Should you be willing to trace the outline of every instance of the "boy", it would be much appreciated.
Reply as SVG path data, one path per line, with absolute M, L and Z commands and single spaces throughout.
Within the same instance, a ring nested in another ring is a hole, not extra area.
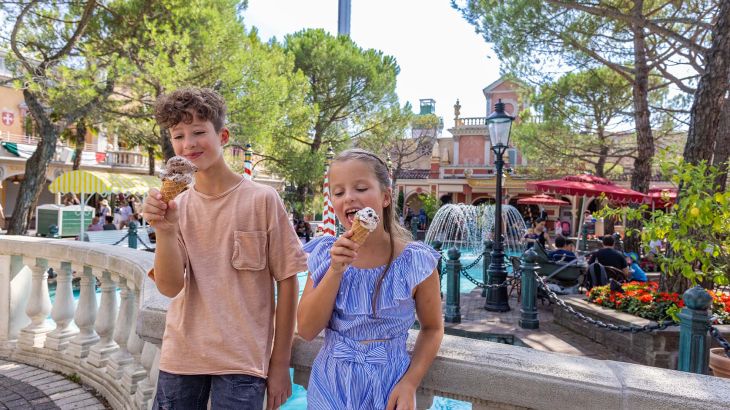
M 185 88 L 161 97 L 156 104 L 156 121 L 168 130 L 175 153 L 188 159 L 198 168 L 193 186 L 168 203 L 163 203 L 158 189 L 151 189 L 144 203 L 144 217 L 156 230 L 154 277 L 158 291 L 172 299 L 167 315 L 159 367 L 160 372 L 154 408 L 205 409 L 210 395 L 212 408 L 262 409 L 265 387 L 267 390 L 267 408 L 274 409 L 283 404 L 291 394 L 289 367 L 298 292 L 297 272 L 306 270 L 306 258 L 281 201 L 274 189 L 245 179 L 224 163 L 222 146 L 229 141 L 229 131 L 224 126 L 226 106 L 221 96 L 211 89 Z M 276 309 L 274 301 L 274 282 L 278 285 Z

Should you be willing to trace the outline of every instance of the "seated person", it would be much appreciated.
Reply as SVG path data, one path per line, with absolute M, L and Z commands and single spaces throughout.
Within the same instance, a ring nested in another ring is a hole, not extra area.
M 576 259 L 576 256 L 574 252 L 575 247 L 573 241 L 562 236 L 557 236 L 555 240 L 555 244 L 556 250 L 549 253 L 550 258 L 555 261 L 561 261 L 568 262 Z
M 89 224 L 86 230 L 89 231 L 102 231 L 103 229 L 102 225 L 98 216 L 94 216 L 90 225 Z
M 539 237 L 539 235 L 534 232 L 534 228 L 530 227 L 531 228 L 528 228 L 526 233 L 523 237 L 523 241 L 526 245 L 525 249 L 528 249 L 532 247 Z
M 622 273 L 625 279 L 629 277 L 629 269 L 625 256 L 614 248 L 615 241 L 613 236 L 607 235 L 602 238 L 602 248 L 592 253 L 588 261 L 589 265 L 597 262 L 606 267 L 606 271 L 611 270 L 615 273 Z
M 106 221 L 104 225 L 102 226 L 103 230 L 116 230 L 117 228 L 115 224 L 114 223 L 114 217 L 111 215 L 106 215 L 105 219 Z
M 647 278 L 646 274 L 643 270 L 638 263 L 638 255 L 634 252 L 624 253 L 626 261 L 629 266 L 630 274 L 630 280 L 635 281 L 642 282 L 646 282 Z

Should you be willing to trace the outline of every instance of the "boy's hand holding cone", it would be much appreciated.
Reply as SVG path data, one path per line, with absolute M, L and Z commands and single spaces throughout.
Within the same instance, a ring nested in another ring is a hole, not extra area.
M 188 185 L 192 183 L 193 177 L 193 173 L 197 171 L 197 167 L 192 162 L 181 156 L 175 156 L 168 160 L 164 171 L 159 174 L 162 181 L 162 186 L 160 190 L 163 200 L 165 204 L 187 189 Z

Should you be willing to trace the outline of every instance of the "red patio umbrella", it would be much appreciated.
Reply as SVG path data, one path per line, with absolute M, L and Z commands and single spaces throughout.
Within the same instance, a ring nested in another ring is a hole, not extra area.
M 566 201 L 552 197 L 548 195 L 544 194 L 538 194 L 532 196 L 520 199 L 517 202 L 517 204 L 530 205 L 544 205 L 563 206 L 567 206 L 571 204 Z
M 666 208 L 670 206 L 676 202 L 678 189 L 676 188 L 650 188 L 647 195 L 650 202 L 652 206 L 652 209 L 657 208 Z
M 625 205 L 631 203 L 643 203 L 647 201 L 647 196 L 640 192 L 625 188 L 620 187 L 614 184 L 608 179 L 586 174 L 568 176 L 558 179 L 532 182 L 527 184 L 528 189 L 533 189 L 541 192 L 555 194 L 577 196 L 583 196 L 583 204 L 578 225 L 576 225 L 576 229 L 583 225 L 583 215 L 587 207 L 586 198 L 591 198 L 604 196 L 612 202 Z
M 603 178 L 599 178 L 610 183 L 600 182 L 582 182 L 574 179 L 570 176 L 561 179 L 538 181 L 527 184 L 528 189 L 533 189 L 542 192 L 554 194 L 583 196 L 586 197 L 597 197 L 604 195 L 611 201 L 619 204 L 642 203 L 646 202 L 646 197 L 643 193 L 626 188 L 620 187 Z

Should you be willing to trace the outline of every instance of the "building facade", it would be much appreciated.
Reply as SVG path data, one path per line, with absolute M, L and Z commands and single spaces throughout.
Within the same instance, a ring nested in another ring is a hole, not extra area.
M 415 211 L 420 208 L 419 194 L 430 194 L 439 198 L 442 203 L 459 203 L 472 204 L 493 203 L 496 195 L 495 156 L 492 150 L 486 120 L 494 105 L 500 99 L 505 105 L 505 111 L 510 115 L 515 116 L 528 106 L 520 98 L 521 85 L 515 81 L 500 79 L 483 89 L 486 110 L 484 117 L 460 117 L 461 106 L 458 101 L 454 107 L 453 125 L 447 130 L 450 135 L 438 137 L 434 143 L 431 156 L 426 156 L 412 169 L 401 172 L 397 180 L 398 190 L 403 193 L 406 205 Z M 519 171 L 527 166 L 527 162 L 518 149 L 511 145 L 504 156 L 506 172 L 503 183 L 503 197 L 506 204 L 516 201 L 519 197 L 528 196 L 535 193 L 526 189 L 526 185 L 531 179 Z

